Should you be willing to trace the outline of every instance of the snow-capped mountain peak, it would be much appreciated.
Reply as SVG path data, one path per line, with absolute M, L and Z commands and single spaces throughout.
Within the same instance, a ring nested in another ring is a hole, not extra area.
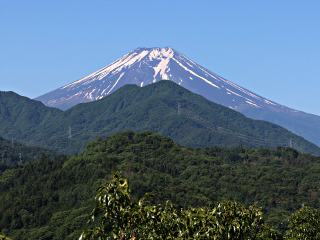
M 42 101 L 45 105 L 65 109 L 82 102 L 87 102 L 100 99 L 110 94 L 125 84 L 135 84 L 141 87 L 164 79 L 173 81 L 191 91 L 199 94 L 214 102 L 218 103 L 237 110 L 246 107 L 262 108 L 263 107 L 284 109 L 288 110 L 290 109 L 268 100 L 217 75 L 205 68 L 197 64 L 177 51 L 169 47 L 164 48 L 138 48 L 132 51 L 105 67 L 83 78 L 41 96 L 35 99 Z

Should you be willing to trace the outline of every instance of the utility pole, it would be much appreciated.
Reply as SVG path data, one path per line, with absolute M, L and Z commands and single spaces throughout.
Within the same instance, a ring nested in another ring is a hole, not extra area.
M 178 115 L 180 115 L 180 103 L 178 103 Z
M 291 149 L 293 147 L 293 143 L 291 138 L 290 140 L 290 145 Z
M 68 138 L 71 139 L 72 138 L 71 131 L 71 125 L 69 128 L 69 134 Z

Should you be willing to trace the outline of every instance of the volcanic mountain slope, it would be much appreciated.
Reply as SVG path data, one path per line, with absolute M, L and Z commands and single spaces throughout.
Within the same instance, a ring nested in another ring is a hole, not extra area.
M 109 65 L 79 80 L 64 86 L 41 96 L 35 99 L 42 101 L 45 105 L 59 108 L 65 110 L 79 103 L 94 101 L 105 97 L 126 84 L 135 84 L 141 87 L 158 81 L 164 79 L 170 80 L 180 85 L 193 92 L 201 95 L 209 100 L 241 112 L 250 118 L 264 120 L 280 125 L 291 131 L 320 146 L 320 117 L 300 111 L 294 110 L 262 97 L 223 78 L 197 64 L 179 52 L 169 47 L 164 48 L 137 48 Z
M 110 94 L 125 84 L 135 84 L 141 87 L 164 79 L 172 81 L 195 93 L 202 95 L 209 100 L 231 108 L 236 109 L 244 105 L 253 106 L 260 108 L 264 108 L 277 109 L 283 111 L 291 111 L 290 109 L 257 95 L 219 76 L 195 63 L 177 51 L 169 47 L 164 48 L 138 48 L 98 71 L 86 77 L 41 96 L 35 99 L 42 101 L 45 105 L 59 108 L 65 110 L 78 103 L 92 101 L 100 99 Z
M 12 97 L 18 97 L 11 93 L 1 95 L 12 95 L 9 102 L 4 102 L 0 107 L 6 115 L 1 117 L 5 128 L 0 128 L 0 134 L 9 139 L 14 132 L 21 142 L 48 147 L 56 151 L 72 154 L 83 150 L 86 143 L 99 137 L 106 137 L 130 129 L 134 131 L 143 131 L 147 130 L 164 135 L 185 146 L 198 147 L 216 146 L 223 147 L 239 146 L 257 148 L 263 147 L 292 146 L 304 152 L 320 155 L 320 148 L 300 137 L 277 125 L 263 121 L 252 120 L 233 110 L 212 102 L 201 96 L 193 93 L 171 81 L 161 81 L 141 88 L 136 85 L 125 85 L 109 96 L 93 102 L 79 104 L 65 111 L 44 106 L 41 102 L 33 100 L 34 104 L 26 104 L 13 112 L 9 111 L 16 106 L 15 102 Z M 26 121 L 31 123 L 33 115 L 37 117 L 38 122 L 24 126 Z

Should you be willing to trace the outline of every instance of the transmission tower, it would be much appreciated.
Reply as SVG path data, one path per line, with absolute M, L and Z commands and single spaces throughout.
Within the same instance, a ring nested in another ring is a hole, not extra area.
M 178 115 L 180 115 L 180 103 L 178 103 Z

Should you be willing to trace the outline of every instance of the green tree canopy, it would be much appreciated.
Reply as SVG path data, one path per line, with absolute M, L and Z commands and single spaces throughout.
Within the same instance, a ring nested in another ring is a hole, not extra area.
M 295 212 L 289 218 L 290 222 L 289 226 L 290 230 L 286 233 L 287 239 L 320 239 L 320 212 L 313 208 L 306 206 Z
M 165 205 L 152 205 L 144 199 L 150 196 L 147 194 L 136 203 L 132 202 L 130 198 L 128 185 L 125 177 L 117 171 L 110 182 L 107 182 L 98 188 L 96 196 L 98 203 L 91 214 L 91 222 L 98 221 L 98 226 L 83 232 L 80 239 L 164 239 L 266 239 L 282 239 L 281 235 L 271 227 L 262 224 L 262 210 L 251 206 L 247 209 L 237 202 L 226 201 L 220 202 L 213 206 L 183 209 L 179 210 L 175 209 L 168 200 Z

